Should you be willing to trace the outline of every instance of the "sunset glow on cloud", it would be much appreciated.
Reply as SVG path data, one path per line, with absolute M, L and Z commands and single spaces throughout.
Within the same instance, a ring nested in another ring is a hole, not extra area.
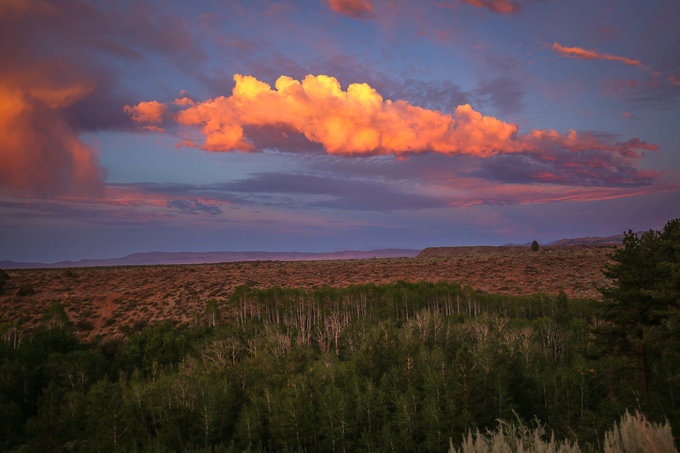
M 484 158 L 502 154 L 519 153 L 536 155 L 545 160 L 555 160 L 566 150 L 573 156 L 580 152 L 589 152 L 563 165 L 564 176 L 552 176 L 556 182 L 579 168 L 601 168 L 600 177 L 609 182 L 616 180 L 621 184 L 638 184 L 650 181 L 654 174 L 635 170 L 623 180 L 620 175 L 620 164 L 634 168 L 630 161 L 641 157 L 645 151 L 657 151 L 659 146 L 636 139 L 612 143 L 591 134 L 580 134 L 572 130 L 566 135 L 554 131 L 534 130 L 520 135 L 518 125 L 483 115 L 467 104 L 457 106 L 452 115 L 411 105 L 403 100 L 386 100 L 368 84 L 350 84 L 344 92 L 337 79 L 323 75 L 308 75 L 301 82 L 286 76 L 278 77 L 274 88 L 252 77 L 236 74 L 234 78 L 236 84 L 230 97 L 222 96 L 202 102 L 195 102 L 186 98 L 177 99 L 173 104 L 183 108 L 174 114 L 180 126 L 199 126 L 205 140 L 182 142 L 187 145 L 210 151 L 251 151 L 257 148 L 244 132 L 244 126 L 274 127 L 302 134 L 310 141 L 322 145 L 328 154 L 355 156 L 390 154 L 400 157 L 425 152 L 433 152 L 451 156 L 462 155 Z M 160 123 L 166 106 L 156 101 L 144 101 L 133 107 L 124 107 L 133 120 L 141 124 Z
M 277 78 L 275 89 L 251 76 L 237 75 L 233 76 L 236 84 L 231 97 L 219 97 L 189 106 L 177 114 L 177 123 L 187 126 L 201 126 L 206 141 L 193 145 L 209 151 L 251 150 L 254 146 L 244 135 L 243 126 L 282 126 L 303 134 L 310 141 L 322 144 L 329 154 L 357 155 L 378 154 L 401 154 L 431 151 L 447 154 L 469 154 L 482 156 L 519 151 L 524 146 L 515 139 L 518 126 L 483 116 L 468 105 L 457 106 L 453 115 L 421 108 L 399 100 L 384 100 L 376 90 L 364 83 L 350 84 L 344 92 L 336 78 L 323 75 L 305 77 L 301 82 L 286 76 Z M 134 121 L 141 123 L 160 123 L 162 104 L 152 101 L 125 108 Z M 151 107 L 154 114 L 147 114 Z
M 133 107 L 127 106 L 124 107 L 124 111 L 130 115 L 134 121 L 141 123 L 161 123 L 163 115 L 167 109 L 167 106 L 161 103 L 154 101 L 149 102 L 142 102 Z
M 519 10 L 519 6 L 517 3 L 507 0 L 462 0 L 468 4 L 480 8 L 485 8 L 494 12 L 505 14 L 513 14 Z
M 646 69 L 645 65 L 639 61 L 621 56 L 617 56 L 599 52 L 599 51 L 583 49 L 578 47 L 565 47 L 556 42 L 554 42 L 551 49 L 565 56 L 578 59 L 592 59 L 616 61 L 630 65 L 637 66 L 643 69 Z
M 48 64 L 5 76 L 0 79 L 0 135 L 2 142 L 0 149 L 0 188 L 43 193 L 88 193 L 94 196 L 100 195 L 103 187 L 101 179 L 102 173 L 93 150 L 80 139 L 77 131 L 66 120 L 64 111 L 93 90 L 92 81 L 85 79 L 72 78 L 57 66 Z
M 327 0 L 331 9 L 339 13 L 355 18 L 370 18 L 375 17 L 371 0 Z

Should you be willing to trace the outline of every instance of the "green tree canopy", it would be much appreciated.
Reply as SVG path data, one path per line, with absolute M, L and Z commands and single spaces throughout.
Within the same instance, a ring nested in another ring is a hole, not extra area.
M 613 254 L 614 263 L 606 267 L 605 275 L 613 280 L 615 286 L 601 289 L 604 299 L 601 316 L 608 323 L 596 330 L 600 343 L 600 352 L 606 355 L 617 355 L 634 359 L 639 375 L 640 388 L 644 402 L 647 402 L 651 367 L 649 361 L 662 348 L 659 341 L 677 336 L 671 330 L 677 331 L 677 321 L 680 304 L 680 218 L 668 222 L 661 232 L 651 230 L 638 235 L 630 230 L 624 235 L 623 246 Z

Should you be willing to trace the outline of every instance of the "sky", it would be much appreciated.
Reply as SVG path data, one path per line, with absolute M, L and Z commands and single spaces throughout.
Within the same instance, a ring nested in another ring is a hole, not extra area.
M 680 3 L 676 1 L 441 0 L 173 1 L 0 0 L 0 259 L 43 262 L 112 257 L 150 251 L 324 251 L 518 243 L 656 229 L 680 215 Z

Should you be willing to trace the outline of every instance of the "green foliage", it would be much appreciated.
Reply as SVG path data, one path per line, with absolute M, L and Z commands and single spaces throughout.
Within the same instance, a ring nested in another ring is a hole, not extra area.
M 533 240 L 531 244 L 531 250 L 534 251 L 538 251 L 539 249 L 539 245 L 537 241 L 535 240 Z
M 638 392 L 644 404 L 650 403 L 650 386 L 657 384 L 658 371 L 679 373 L 680 357 L 678 353 L 678 315 L 680 308 L 680 218 L 667 222 L 662 232 L 649 230 L 639 236 L 631 231 L 625 234 L 622 247 L 613 254 L 614 263 L 606 268 L 605 274 L 615 282 L 615 287 L 601 289 L 604 299 L 600 316 L 607 323 L 595 329 L 598 341 L 598 353 L 610 359 L 605 370 L 612 374 L 634 370 L 637 375 Z M 619 387 L 612 381 L 609 390 L 610 395 L 627 392 L 625 387 Z M 676 381 L 674 391 L 680 391 L 680 387 Z
M 62 275 L 67 278 L 75 278 L 79 275 L 74 270 L 70 268 L 67 268 L 64 270 Z
M 16 295 L 21 297 L 30 296 L 34 294 L 35 294 L 35 290 L 32 284 L 28 283 L 21 286 L 17 291 Z
M 41 325 L 49 330 L 57 328 L 69 331 L 73 331 L 73 324 L 67 314 L 63 305 L 58 302 L 52 302 L 47 308 L 43 310 L 40 322 Z
M 479 293 L 452 283 L 402 283 L 307 290 L 238 288 L 219 308 L 214 326 L 197 323 L 189 329 L 168 321 L 143 327 L 126 338 L 93 345 L 77 341 L 63 306 L 55 303 L 46 309 L 40 326 L 20 342 L 3 335 L 0 341 L 0 451 L 445 451 L 452 444 L 469 451 L 577 451 L 576 443 L 587 452 L 604 443 L 604 434 L 624 411 L 639 409 L 634 397 L 609 398 L 607 376 L 601 372 L 611 357 L 586 355 L 591 338 L 588 324 L 597 314 L 596 302 L 570 299 L 566 295 L 515 297 Z M 659 372 L 649 394 L 655 403 L 645 409 L 652 420 L 670 419 L 670 426 L 678 426 L 674 383 L 678 377 L 672 364 L 666 374 Z M 631 377 L 621 373 L 617 382 L 620 391 L 634 387 Z M 661 348 L 659 354 L 673 355 Z
M 222 324 L 222 314 L 218 303 L 216 299 L 210 299 L 206 302 L 205 311 L 205 315 L 208 326 L 215 327 Z
M 0 270 L 0 293 L 1 295 L 4 289 L 4 286 L 7 280 L 10 278 L 8 273 L 1 269 Z

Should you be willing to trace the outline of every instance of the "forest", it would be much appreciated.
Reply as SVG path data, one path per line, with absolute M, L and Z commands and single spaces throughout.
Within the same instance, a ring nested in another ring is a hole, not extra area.
M 624 421 L 646 435 L 639 440 L 674 451 L 673 441 L 680 433 L 680 219 L 675 219 L 662 230 L 640 234 L 628 233 L 605 272 L 616 284 L 602 291 L 603 300 L 571 299 L 564 295 L 503 296 L 479 292 L 452 282 L 413 282 L 314 289 L 238 287 L 227 300 L 208 299 L 189 327 L 167 321 L 134 327 L 125 339 L 80 341 L 74 334 L 72 322 L 59 302 L 44 311 L 40 327 L 24 335 L 17 324 L 5 324 L 0 332 L 0 451 L 459 451 L 497 451 L 474 448 L 476 440 L 487 446 L 505 435 L 509 442 L 530 443 L 533 435 L 563 451 L 605 451 L 627 442 Z

